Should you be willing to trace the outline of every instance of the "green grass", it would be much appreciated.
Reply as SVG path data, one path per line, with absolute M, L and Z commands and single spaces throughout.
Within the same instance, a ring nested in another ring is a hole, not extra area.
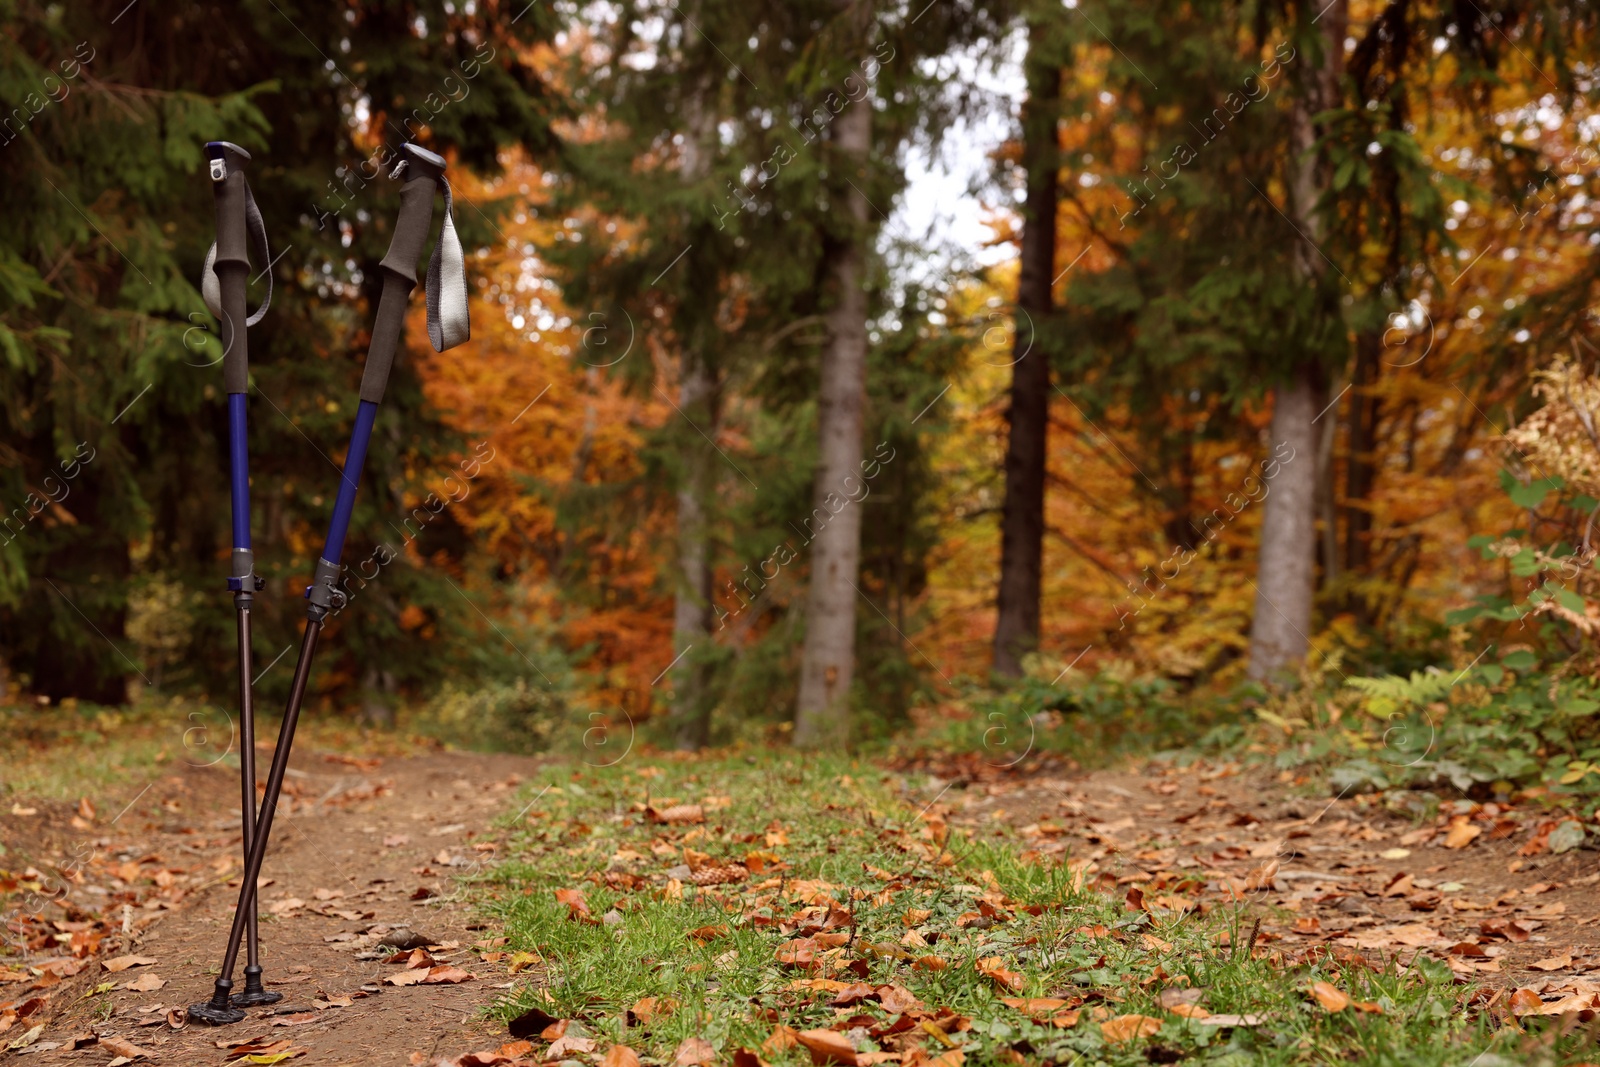
M 689 762 L 634 759 L 607 770 L 553 769 L 518 802 L 532 805 L 514 829 L 507 861 L 480 879 L 474 889 L 511 941 L 501 951 L 535 952 L 541 960 L 493 1010 L 507 1020 L 532 1007 L 582 1024 L 600 1052 L 619 1041 L 664 1064 L 688 1036 L 709 1040 L 725 1063 L 738 1048 L 759 1050 L 778 1022 L 797 1030 L 862 1025 L 851 1016 L 890 1017 L 873 1002 L 830 1008 L 830 994 L 795 987 L 798 979 L 823 977 L 908 988 L 929 1010 L 948 1009 L 968 1022 L 941 1028 L 969 1064 L 1040 1062 L 1128 1065 L 1153 1063 L 1473 1065 L 1575 1062 L 1584 1046 L 1583 1035 L 1523 1034 L 1468 1006 L 1473 989 L 1455 984 L 1447 968 L 1422 958 L 1400 964 L 1287 958 L 1280 946 L 1259 944 L 1252 955 L 1226 946 L 1246 940 L 1251 916 L 1238 906 L 1218 904 L 1203 915 L 1150 914 L 1128 908 L 1121 897 L 1081 886 L 1069 866 L 1028 862 L 1004 844 L 957 834 L 941 846 L 942 821 L 906 802 L 894 777 L 849 760 L 763 753 L 750 757 Z M 848 943 L 824 953 L 824 968 L 808 973 L 780 965 L 774 950 L 806 931 L 779 928 L 801 911 L 810 881 L 828 883 L 816 906 L 849 912 Z M 671 893 L 665 871 L 685 861 L 685 847 L 727 863 L 759 850 L 778 854 L 786 869 L 757 873 L 744 884 Z M 1210 1027 L 1161 1009 L 1161 991 L 1199 988 L 1209 1012 L 1259 1015 L 1258 1026 Z M 660 826 L 645 820 L 643 805 L 699 801 L 729 797 L 701 826 Z M 1001 996 L 1059 997 L 1080 1012 L 1067 1029 L 1033 1021 Z M 1307 993 L 1316 980 L 1383 1007 L 1382 1013 L 1326 1012 Z M 1131 1013 L 1160 1019 L 1159 1033 L 1122 1042 L 1108 1041 L 1101 1019 Z M 645 997 L 673 998 L 677 1010 L 629 1029 L 624 1012 Z M 617 911 L 612 923 L 577 921 L 555 891 L 582 889 L 593 918 Z M 1022 990 L 1002 990 L 977 967 L 992 957 L 1021 978 Z M 1005 909 L 1000 922 L 965 923 L 982 898 Z M 901 949 L 909 908 L 930 913 L 910 918 L 930 946 Z M 760 1053 L 774 1065 L 809 1062 L 804 1048 Z M 938 955 L 946 969 L 923 970 L 898 956 Z M 635 889 L 606 884 L 607 869 L 642 879 Z M 947 1048 L 924 1028 L 914 1038 L 934 1057 Z M 689 932 L 724 925 L 727 935 L 700 944 Z M 893 1048 L 857 1030 L 857 1050 Z

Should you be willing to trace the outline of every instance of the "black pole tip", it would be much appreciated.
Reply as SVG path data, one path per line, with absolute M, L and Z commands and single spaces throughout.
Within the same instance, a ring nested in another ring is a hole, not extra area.
M 243 1020 L 246 1016 L 246 1011 L 231 1006 L 229 996 L 232 986 L 231 980 L 226 978 L 217 978 L 213 995 L 209 1001 L 192 1004 L 187 1010 L 187 1017 L 192 1022 L 214 1026 L 229 1025 Z
M 230 1002 L 233 1007 L 240 1008 L 262 1006 L 276 1003 L 282 1000 L 282 993 L 265 990 L 262 981 L 262 968 L 258 966 L 248 966 L 244 969 L 245 979 L 245 987 L 244 991 L 231 997 Z

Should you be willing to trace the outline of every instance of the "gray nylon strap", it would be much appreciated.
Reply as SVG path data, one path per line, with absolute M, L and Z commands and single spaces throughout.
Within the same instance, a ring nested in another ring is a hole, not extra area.
M 429 337 L 435 352 L 442 352 L 469 340 L 470 333 L 464 253 L 453 222 L 453 202 L 449 182 L 441 176 L 438 181 L 444 196 L 445 208 L 440 233 L 431 256 L 426 278 L 427 320 Z
M 246 181 L 245 186 L 245 206 L 247 227 L 254 252 L 262 264 L 267 286 L 267 292 L 259 308 L 247 318 L 246 327 L 254 326 L 262 319 L 269 308 L 272 294 L 271 259 L 263 218 Z M 214 241 L 207 253 L 202 271 L 201 290 L 204 303 L 216 318 L 222 319 L 220 283 L 214 268 L 217 248 Z

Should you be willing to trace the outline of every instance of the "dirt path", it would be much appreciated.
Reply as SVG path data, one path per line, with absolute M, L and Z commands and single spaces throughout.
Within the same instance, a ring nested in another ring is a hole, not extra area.
M 445 753 L 385 760 L 361 760 L 297 749 L 268 855 L 261 894 L 263 960 L 268 985 L 285 999 L 230 1027 L 174 1026 L 185 1006 L 209 995 L 238 890 L 239 836 L 237 777 L 225 768 L 178 767 L 149 785 L 119 817 L 39 804 L 5 821 L 8 866 L 29 854 L 44 893 L 66 888 L 62 902 L 29 910 L 9 900 L 11 936 L 29 938 L 31 968 L 0 959 L 0 1004 L 13 1005 L 1 1041 L 27 1040 L 26 1046 L 0 1056 L 23 1063 L 116 1063 L 141 1051 L 150 1063 L 225 1063 L 229 1055 L 217 1041 L 292 1042 L 267 1054 L 304 1047 L 293 1064 L 407 1064 L 500 1044 L 504 1032 L 478 1018 L 510 976 L 472 944 L 493 937 L 453 895 L 453 881 L 496 853 L 492 821 L 510 813 L 513 791 L 535 766 L 525 758 Z M 384 962 L 396 952 L 379 941 L 402 940 L 408 929 L 432 947 L 427 970 Z M 394 985 L 384 981 L 404 972 L 432 975 L 429 984 Z M 28 872 L 20 871 L 10 887 L 27 904 Z M 130 955 L 148 961 L 110 972 L 107 963 Z
M 1534 797 L 1491 804 L 1444 798 L 1433 815 L 1422 795 L 1406 791 L 1339 798 L 1296 794 L 1303 781 L 1262 768 L 1198 764 L 1184 769 L 1156 762 L 1136 772 L 1073 773 L 1050 767 L 1019 775 L 973 759 L 924 767 L 934 775 L 919 782 L 921 802 L 944 792 L 930 811 L 943 812 L 953 825 L 1013 836 L 1042 857 L 1070 855 L 1088 863 L 1087 876 L 1159 915 L 1243 898 L 1262 919 L 1257 944 L 1292 955 L 1324 951 L 1361 953 L 1370 959 L 1427 954 L 1446 963 L 1459 978 L 1498 987 L 1529 987 L 1552 994 L 1575 978 L 1600 978 L 1600 858 L 1591 848 L 1552 853 L 1549 842 L 1558 821 Z

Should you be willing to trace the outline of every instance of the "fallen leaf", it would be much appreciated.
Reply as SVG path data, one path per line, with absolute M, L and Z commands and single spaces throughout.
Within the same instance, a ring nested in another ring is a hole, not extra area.
M 448 964 L 431 968 L 423 979 L 423 984 L 456 984 L 474 980 L 476 976 L 456 966 Z
M 979 959 L 975 965 L 978 972 L 1003 987 L 1019 991 L 1026 988 L 1026 979 L 1019 973 L 1005 969 L 1003 959 L 997 956 Z
M 1265 1019 L 1264 1015 L 1253 1013 L 1244 1014 L 1212 1014 L 1196 1021 L 1204 1025 L 1222 1027 L 1233 1027 L 1237 1026 L 1250 1027 L 1260 1025 Z
M 876 996 L 876 991 L 870 986 L 863 983 L 853 983 L 838 992 L 829 1002 L 830 1006 L 837 1007 L 844 1007 L 851 1006 Z
M 600 1067 L 640 1067 L 640 1061 L 638 1056 L 629 1046 L 618 1044 L 611 1047 L 601 1060 Z
M 1336 1013 L 1344 1010 L 1350 1006 L 1351 1002 L 1350 997 L 1329 983 L 1322 981 L 1318 981 L 1312 984 L 1311 991 L 1312 995 L 1325 1010 L 1331 1013 Z
M 705 822 L 704 808 L 698 804 L 680 804 L 658 810 L 652 807 L 646 809 L 646 816 L 650 821 L 662 824 L 696 824 Z
M 166 980 L 159 977 L 153 972 L 146 972 L 137 979 L 123 984 L 121 988 L 132 991 L 143 992 L 151 992 L 159 990 L 166 984 Z
M 1136 1014 L 1127 1014 L 1105 1020 L 1100 1025 L 1102 1033 L 1107 1040 L 1114 1043 L 1119 1043 L 1142 1037 L 1152 1036 L 1160 1031 L 1162 1024 L 1161 1020 L 1152 1017 Z
M 1509 1007 L 1513 1014 L 1518 1016 L 1539 1013 L 1544 1005 L 1542 999 L 1537 992 L 1529 988 L 1519 988 L 1512 995 L 1509 1001 Z
M 699 1037 L 688 1037 L 681 1042 L 675 1051 L 672 1062 L 675 1067 L 699 1067 L 713 1063 L 717 1054 L 710 1043 Z M 703 817 L 697 821 L 703 821 Z
M 382 983 L 400 987 L 421 984 L 427 980 L 430 971 L 419 969 L 407 969 L 396 974 L 385 977 Z
M 554 1060 L 569 1058 L 572 1053 L 592 1053 L 596 1044 L 594 1039 L 577 1034 L 564 1035 L 550 1044 L 544 1055 L 548 1058 Z M 709 1061 L 694 1061 L 698 1063 Z
M 1206 1019 L 1210 1014 L 1207 1010 L 1197 1004 L 1187 1003 L 1177 1003 L 1168 1009 L 1173 1013 L 1187 1018 L 1198 1019 Z
M 831 1064 L 841 1064 L 847 1067 L 856 1067 L 857 1059 L 854 1047 L 845 1035 L 832 1030 L 820 1029 L 813 1029 L 796 1032 L 795 1040 L 809 1051 L 814 1065 Z
M 775 1055 L 798 1044 L 798 1037 L 796 1031 L 780 1023 L 762 1044 L 761 1049 L 769 1055 Z
M 154 964 L 158 962 L 157 958 L 135 955 L 124 955 L 102 961 L 102 968 L 106 971 L 114 973 L 137 966 Z
M 629 1010 L 637 1024 L 645 1024 L 656 1018 L 663 1017 L 670 1014 L 678 1006 L 678 1002 L 672 998 L 645 997 L 638 1000 Z
M 922 1002 L 906 988 L 896 985 L 889 984 L 880 986 L 876 990 L 880 1005 L 888 1014 L 898 1014 L 923 1007 Z
M 688 937 L 702 943 L 713 941 L 728 935 L 730 929 L 725 925 L 706 925 L 689 932 Z
M 1460 821 L 1453 822 L 1447 832 L 1444 844 L 1447 849 L 1460 849 L 1466 847 L 1482 834 L 1483 828 L 1468 822 L 1463 817 Z
M 768 1063 L 754 1052 L 742 1047 L 734 1050 L 732 1058 L 733 1067 L 771 1067 Z M 603 1062 L 601 1067 L 608 1067 Z
M 1047 1014 L 1066 1007 L 1069 1002 L 1060 998 L 1002 998 L 1002 1002 L 1009 1006 L 1029 1015 L 1036 1015 Z
M 510 1021 L 507 1028 L 513 1037 L 525 1039 L 539 1036 L 544 1029 L 557 1022 L 556 1018 L 536 1007 L 527 1011 Z
M 1542 959 L 1528 964 L 1530 968 L 1538 970 L 1549 971 L 1561 970 L 1570 967 L 1573 962 L 1573 957 L 1569 954 L 1563 954 Z
M 99 1047 L 109 1050 L 116 1056 L 125 1057 L 128 1061 L 144 1057 L 151 1057 L 153 1053 L 130 1042 L 120 1036 L 110 1035 L 101 1037 L 98 1043 Z
M 913 968 L 936 972 L 945 970 L 948 966 L 948 962 L 936 955 L 926 955 L 916 959 L 913 963 Z

